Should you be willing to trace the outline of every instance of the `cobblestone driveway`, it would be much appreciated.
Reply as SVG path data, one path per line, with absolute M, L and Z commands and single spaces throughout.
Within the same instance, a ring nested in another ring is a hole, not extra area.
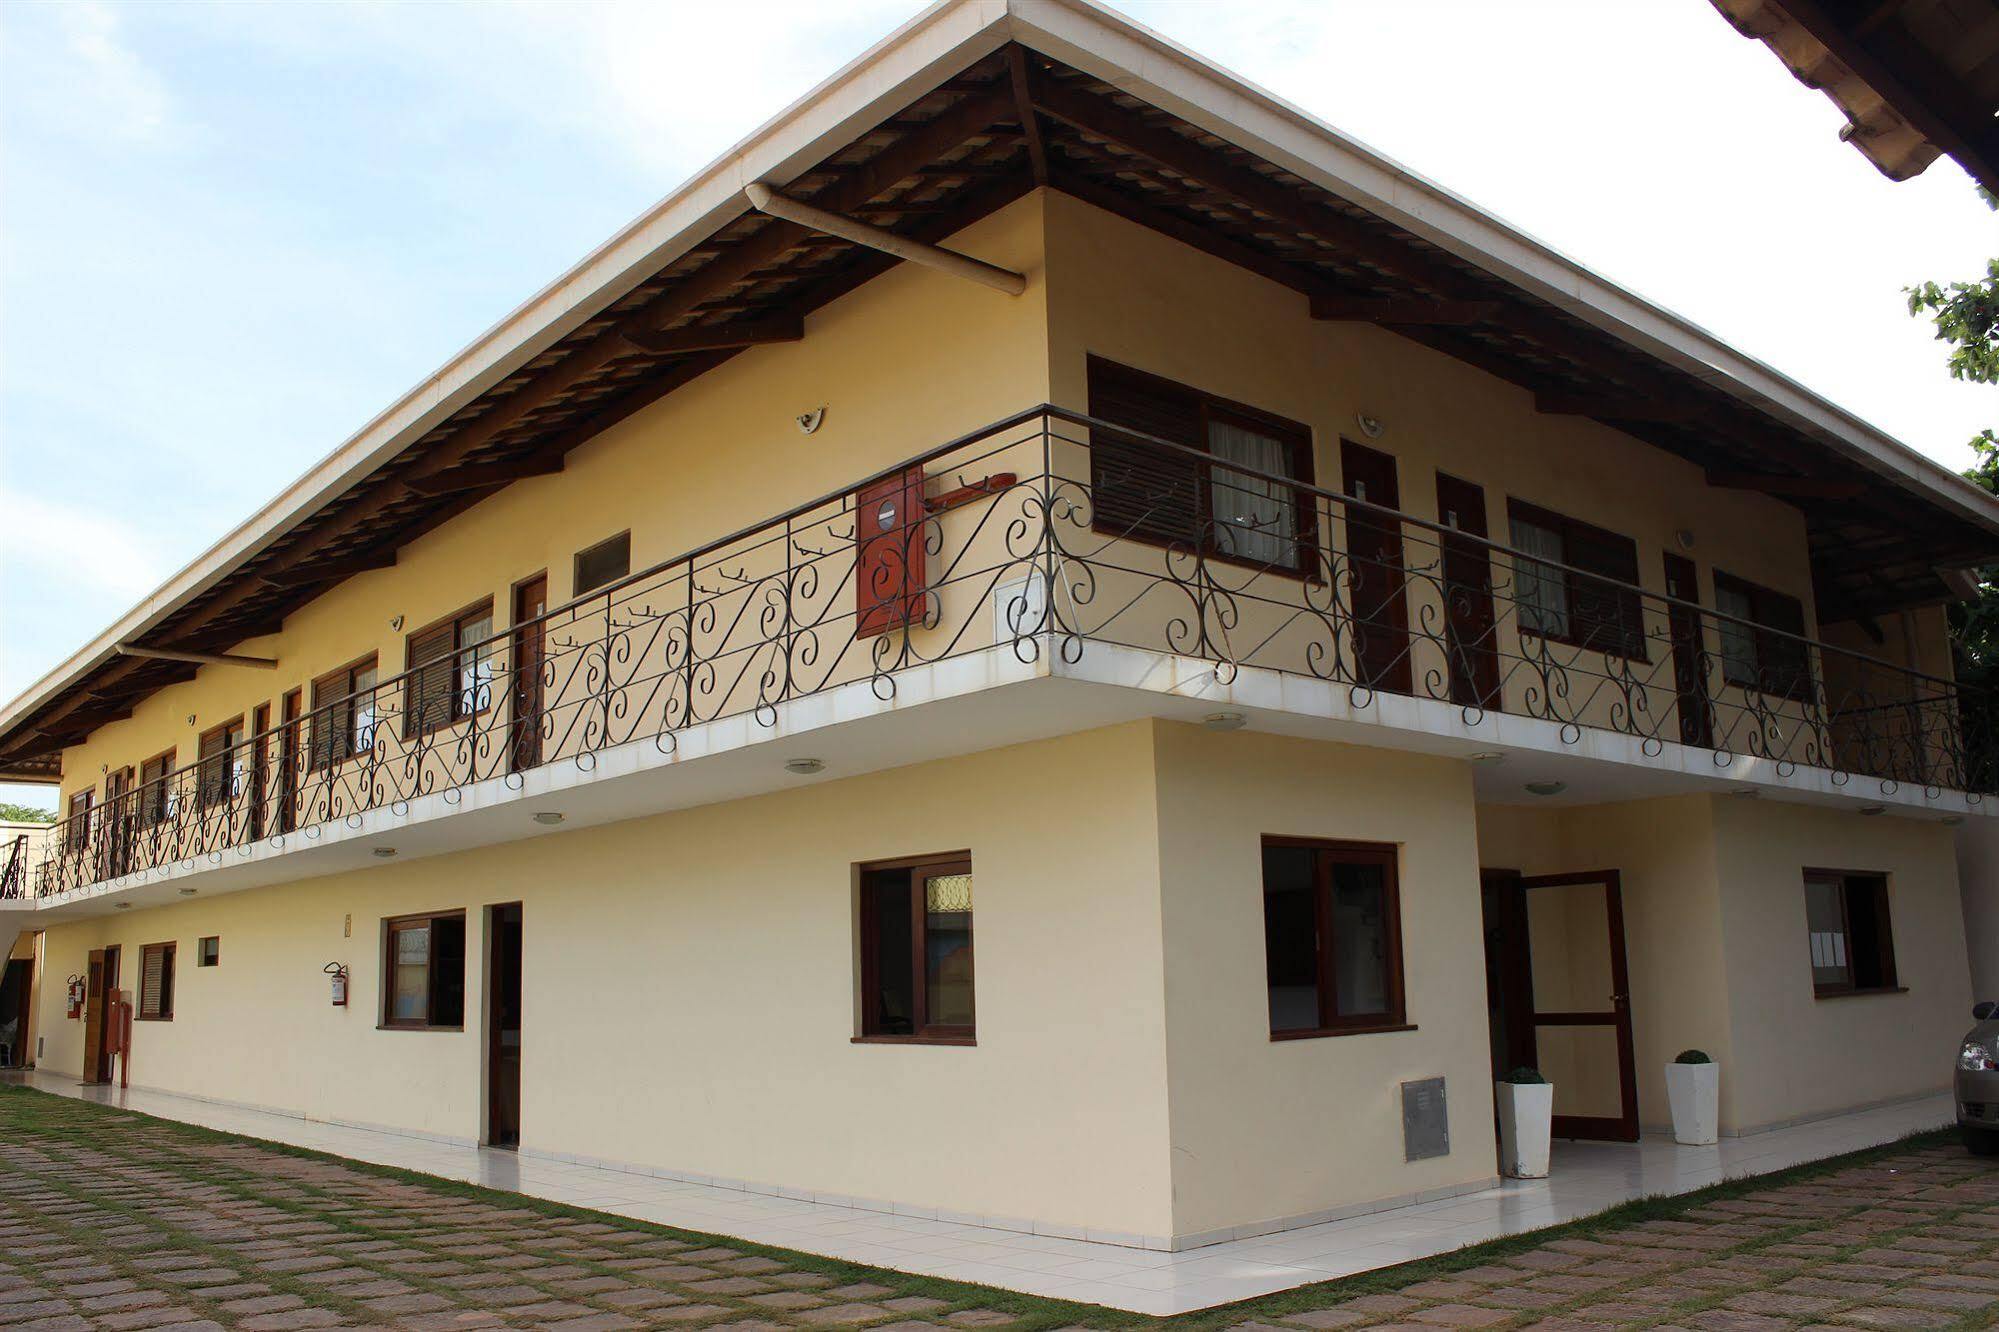
M 33 1093 L 0 1091 L 0 1328 L 66 1329 L 395 1327 L 732 1328 L 747 1332 L 779 1328 L 1128 1327 L 1159 1321 L 705 1240 L 449 1185 L 436 1185 Z M 1990 1327 L 1999 1321 L 1999 1164 L 1934 1144 L 1688 1206 L 1649 1204 L 1658 1215 L 1471 1251 L 1418 1272 L 1384 1273 L 1167 1321 L 1193 1329 L 1518 1328 L 1587 1332 L 1657 1327 L 1709 1332 L 1785 1332 L 1798 1327 L 1920 1329 Z

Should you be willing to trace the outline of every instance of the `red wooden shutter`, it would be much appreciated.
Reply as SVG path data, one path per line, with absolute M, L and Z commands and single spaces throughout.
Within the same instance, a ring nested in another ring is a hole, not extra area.
M 857 497 L 856 542 L 857 638 L 870 637 L 903 625 L 919 624 L 926 613 L 925 576 L 927 529 L 924 520 L 924 476 L 920 466 L 884 479 L 862 490 Z

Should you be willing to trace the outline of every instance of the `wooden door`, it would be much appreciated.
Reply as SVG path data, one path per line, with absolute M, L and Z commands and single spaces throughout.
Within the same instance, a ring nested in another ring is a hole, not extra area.
M 1348 570 L 1356 671 L 1361 682 L 1371 688 L 1405 694 L 1411 692 L 1403 540 L 1398 518 L 1351 507 L 1346 512 Z M 1388 454 L 1342 439 L 1341 452 L 1345 494 L 1386 509 L 1400 508 L 1395 458 Z
M 1517 881 L 1523 895 L 1521 916 L 1530 971 L 1534 1064 L 1555 1087 L 1553 1130 L 1557 1137 L 1636 1141 L 1639 1133 L 1636 1081 L 1619 871 L 1599 871 L 1524 877 Z
M 926 530 L 924 519 L 924 477 L 920 467 L 875 482 L 857 494 L 856 530 L 857 558 L 855 573 L 857 604 L 856 638 L 871 637 L 902 626 L 919 626 L 928 609 L 925 592 Z
M 488 1118 L 487 1145 L 517 1146 L 520 1139 L 520 1090 L 522 1043 L 522 905 L 515 903 L 488 909 L 487 1096 Z
M 260 839 L 265 835 L 268 809 L 270 767 L 267 756 L 270 739 L 270 726 L 271 712 L 269 703 L 257 705 L 253 714 L 252 734 L 253 738 L 249 780 L 251 789 L 248 832 L 251 839 Z
M 103 877 L 114 878 L 129 872 L 132 865 L 132 846 L 136 830 L 135 803 L 131 797 L 134 781 L 134 769 L 127 767 L 107 773 L 105 788 L 104 833 L 101 845 Z
M 276 830 L 280 833 L 293 832 L 297 825 L 297 802 L 303 740 L 301 718 L 303 697 L 301 688 L 286 692 L 282 702 L 281 723 L 283 730 L 279 745 L 279 768 Z
M 1493 710 L 1500 708 L 1499 663 L 1493 640 L 1495 619 L 1490 556 L 1485 546 L 1446 535 L 1443 539 L 1443 568 L 1446 638 L 1452 701 L 1462 706 Z M 1453 532 L 1484 539 L 1488 534 L 1483 487 L 1439 473 L 1436 484 L 1439 521 Z
M 1699 590 L 1694 562 L 1668 551 L 1664 557 L 1667 596 L 1690 606 L 1670 605 L 1668 618 L 1677 705 L 1679 738 L 1683 744 L 1712 748 L 1712 715 L 1703 667 L 1702 623 L 1696 608 L 1700 603 Z
M 104 983 L 105 953 L 102 949 L 89 951 L 86 975 L 86 994 L 83 1021 L 83 1064 L 80 1074 L 84 1083 L 104 1081 L 101 1071 L 102 1061 L 103 1012 L 105 1005 L 105 987 Z
M 512 726 L 511 763 L 513 770 L 522 771 L 539 765 L 542 760 L 542 730 L 544 703 L 545 626 L 541 618 L 547 610 L 547 578 L 544 572 L 515 586 L 511 619 L 514 627 L 512 646 L 513 686 L 511 692 Z

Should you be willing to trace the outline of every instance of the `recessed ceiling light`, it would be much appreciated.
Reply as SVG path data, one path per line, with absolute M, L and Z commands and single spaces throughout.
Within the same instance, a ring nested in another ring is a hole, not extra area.
M 824 761 L 816 758 L 795 758 L 785 762 L 785 769 L 793 774 L 804 775 L 817 774 L 825 769 Z
M 1469 761 L 1476 764 L 1489 765 L 1503 762 L 1506 757 L 1504 753 L 1496 751 L 1479 751 L 1467 756 Z
M 533 814 L 534 821 L 540 824 L 552 826 L 564 822 L 565 815 L 559 812 L 549 811 L 540 811 Z
M 1943 818 L 1942 822 L 1946 826 L 1956 827 L 1962 825 L 1965 821 L 1964 817 L 1960 815 L 1950 815 Z
M 1728 793 L 1731 797 L 1743 799 L 1756 799 L 1761 797 L 1761 791 L 1753 787 L 1735 788 Z
M 1863 816 L 1878 816 L 1886 812 L 1887 808 L 1884 804 L 1872 804 L 1862 806 L 1858 809 L 1858 813 Z
M 1238 730 L 1246 725 L 1246 717 L 1238 712 L 1216 712 L 1203 718 L 1203 725 L 1210 730 L 1224 732 Z
M 1526 783 L 1524 789 L 1531 794 L 1541 797 L 1547 797 L 1562 794 L 1567 788 L 1565 781 L 1542 781 Z
M 182 887 L 178 890 L 180 895 L 185 896 L 195 896 L 198 890 L 193 887 Z
M 371 854 L 377 858 L 391 858 L 397 855 L 397 848 L 389 847 L 377 847 L 372 849 Z
M 114 904 L 114 908 L 120 910 L 131 909 L 132 903 L 122 901 Z

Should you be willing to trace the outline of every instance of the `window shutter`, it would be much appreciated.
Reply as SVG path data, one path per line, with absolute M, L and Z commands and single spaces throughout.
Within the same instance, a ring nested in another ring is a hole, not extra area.
M 1642 612 L 1638 593 L 1588 576 L 1575 579 L 1574 632 L 1584 648 L 1634 657 L 1645 654 Z M 1567 562 L 1576 568 L 1618 583 L 1636 584 L 1640 577 L 1635 543 L 1628 538 L 1586 524 L 1570 522 L 1563 533 Z
M 199 744 L 200 770 L 200 799 L 205 804 L 219 803 L 228 796 L 228 769 L 226 753 L 228 738 L 227 730 L 218 730 L 202 737 Z
M 170 1015 L 173 949 L 167 946 L 154 946 L 143 949 L 140 1004 L 140 1016 L 147 1018 L 162 1018 Z
M 312 721 L 310 766 L 314 768 L 329 767 L 346 753 L 346 738 L 350 733 L 353 703 L 348 698 L 347 676 L 343 674 L 315 683 L 313 691 L 314 716 Z
M 1801 640 L 1805 631 L 1803 606 L 1799 600 L 1767 589 L 1756 589 L 1753 597 L 1755 622 L 1782 633 L 1758 633 L 1759 687 L 1767 692 L 1793 698 L 1807 698 L 1814 692 L 1808 646 Z
M 1202 544 L 1200 491 L 1208 464 L 1097 429 L 1091 447 L 1093 526 L 1114 534 L 1170 543 Z M 1207 447 L 1200 403 L 1194 396 L 1171 385 L 1104 362 L 1091 361 L 1089 372 L 1090 415 L 1109 422 L 1205 452 Z
M 456 622 L 447 622 L 409 637 L 407 664 L 411 673 L 405 686 L 406 696 L 405 735 L 411 737 L 452 721 L 455 686 L 455 661 L 452 654 L 456 645 Z

